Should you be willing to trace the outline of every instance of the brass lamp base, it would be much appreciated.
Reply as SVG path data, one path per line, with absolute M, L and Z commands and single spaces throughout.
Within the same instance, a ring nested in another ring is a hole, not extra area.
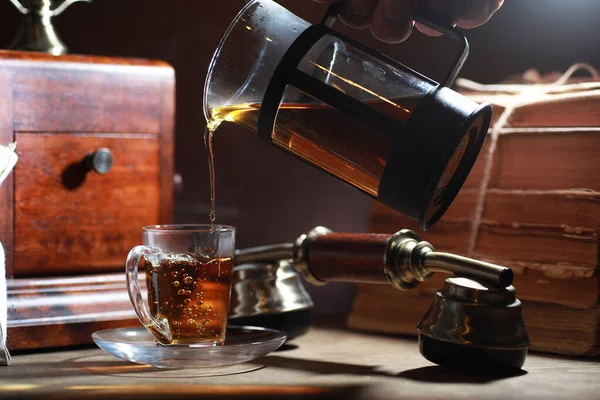
M 22 23 L 16 36 L 13 40 L 9 47 L 10 50 L 18 50 L 44 52 L 54 55 L 59 55 L 66 54 L 68 50 L 64 43 L 60 40 L 52 24 L 52 17 L 59 15 L 72 4 L 80 1 L 91 2 L 91 0 L 67 0 L 59 1 L 55 8 L 51 0 L 22 0 L 23 4 L 17 0 L 10 0 L 23 15 Z

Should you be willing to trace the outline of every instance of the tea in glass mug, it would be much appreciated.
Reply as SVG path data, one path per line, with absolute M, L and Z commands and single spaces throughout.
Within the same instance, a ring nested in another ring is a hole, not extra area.
M 157 225 L 143 228 L 143 246 L 137 246 L 130 251 L 127 261 L 127 284 L 130 298 L 140 321 L 154 336 L 159 345 L 213 346 L 224 344 L 229 307 L 235 246 L 235 228 L 222 225 Z M 138 281 L 138 271 L 141 261 L 144 265 L 147 290 L 147 304 L 144 300 Z

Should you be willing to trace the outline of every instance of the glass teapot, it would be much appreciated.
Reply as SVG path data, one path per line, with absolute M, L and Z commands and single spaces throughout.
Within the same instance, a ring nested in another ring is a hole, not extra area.
M 214 130 L 223 121 L 234 122 L 247 128 L 282 149 L 374 197 L 382 203 L 418 221 L 421 229 L 427 230 L 438 221 L 450 205 L 466 179 L 484 142 L 493 112 L 489 104 L 480 105 L 450 89 L 468 54 L 468 42 L 460 31 L 432 23 L 427 19 L 414 17 L 420 22 L 455 39 L 461 46 L 457 57 L 441 84 L 335 31 L 330 27 L 335 19 L 338 4 L 331 6 L 320 24 L 310 24 L 271 0 L 250 0 L 238 14 L 225 33 L 211 61 L 204 89 L 204 112 L 210 129 Z

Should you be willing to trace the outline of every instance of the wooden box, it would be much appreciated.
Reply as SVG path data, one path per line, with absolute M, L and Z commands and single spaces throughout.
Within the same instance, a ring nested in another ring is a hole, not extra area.
M 6 248 L 9 302 L 8 346 L 12 349 L 67 345 L 90 342 L 90 332 L 105 327 L 137 323 L 124 289 L 124 263 L 129 250 L 141 242 L 141 226 L 169 222 L 172 216 L 174 88 L 174 70 L 163 62 L 69 55 L 56 57 L 39 53 L 0 51 L 0 143 L 5 144 L 16 141 L 19 160 L 13 172 L 0 188 L 0 240 Z M 111 152 L 112 166 L 104 175 L 90 168 L 84 161 L 102 148 Z

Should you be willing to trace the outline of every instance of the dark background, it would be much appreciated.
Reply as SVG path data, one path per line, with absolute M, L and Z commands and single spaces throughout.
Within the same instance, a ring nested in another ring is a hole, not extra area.
M 57 31 L 72 53 L 161 59 L 167 61 L 175 68 L 177 80 L 176 150 L 175 169 L 183 177 L 183 186 L 176 196 L 175 222 L 207 222 L 209 209 L 208 170 L 202 142 L 202 133 L 205 121 L 202 111 L 202 91 L 208 64 L 222 34 L 245 1 L 241 0 L 162 0 L 94 0 L 93 4 L 77 3 L 54 20 Z M 324 225 L 338 231 L 367 231 L 372 200 L 367 196 L 300 162 L 271 145 L 258 141 L 252 133 L 228 124 L 215 135 L 217 177 L 217 222 L 238 226 L 238 248 L 290 240 L 317 225 Z M 461 76 L 484 83 L 493 83 L 533 67 L 541 72 L 563 71 L 575 62 L 587 62 L 600 67 L 600 1 L 594 0 L 507 0 L 501 10 L 486 25 L 466 32 L 472 49 Z M 374 41 L 367 30 L 353 30 L 337 24 L 341 31 L 434 78 L 440 78 L 451 59 L 453 47 L 447 38 L 431 38 L 416 32 L 405 44 L 389 45 Z M 6 48 L 16 33 L 21 17 L 9 0 L 0 0 L 0 48 Z M 347 305 L 353 292 L 340 284 L 326 289 L 311 289 L 323 312 Z M 280 0 L 281 4 L 308 21 L 317 22 L 326 7 L 310 0 Z M 330 298 L 326 301 L 318 301 L 325 293 Z

